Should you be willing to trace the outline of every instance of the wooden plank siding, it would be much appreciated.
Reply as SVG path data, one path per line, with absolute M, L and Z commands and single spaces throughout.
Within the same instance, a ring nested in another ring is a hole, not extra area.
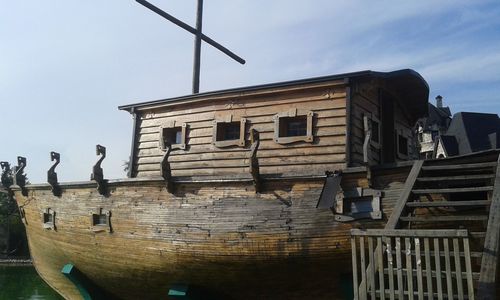
M 174 123 L 179 124 L 186 123 L 188 127 L 186 139 L 187 148 L 183 150 L 177 149 L 171 152 L 169 161 L 173 176 L 212 176 L 249 175 L 250 135 L 251 128 L 259 132 L 261 142 L 257 154 L 261 174 L 298 175 L 319 175 L 328 170 L 332 171 L 346 168 L 346 86 L 342 80 L 325 86 L 310 88 L 292 92 L 268 93 L 263 95 L 239 96 L 227 99 L 215 100 L 211 103 L 191 103 L 187 105 L 164 106 L 140 111 L 136 141 L 137 141 L 134 162 L 134 173 L 139 177 L 160 175 L 160 162 L 165 152 L 159 148 L 160 126 Z M 278 144 L 274 139 L 274 115 L 296 109 L 298 115 L 313 111 L 313 143 L 299 142 L 291 144 Z M 244 148 L 238 146 L 219 148 L 213 145 L 213 121 L 226 119 L 228 115 L 232 115 L 234 121 L 246 118 L 245 136 L 246 144 Z

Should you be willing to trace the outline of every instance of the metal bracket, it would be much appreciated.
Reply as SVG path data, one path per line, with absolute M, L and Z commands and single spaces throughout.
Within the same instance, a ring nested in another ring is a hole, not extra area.
M 170 164 L 168 161 L 168 159 L 172 150 L 172 149 L 171 145 L 165 145 L 166 147 L 166 151 L 162 158 L 161 165 L 161 176 L 165 179 L 166 183 L 167 191 L 170 193 L 174 193 L 175 189 L 175 186 L 172 177 L 171 171 Z
M 103 170 L 101 166 L 102 161 L 105 159 L 106 155 L 106 149 L 104 146 L 100 145 L 96 145 L 96 155 L 102 155 L 93 167 L 93 172 L 91 175 L 91 180 L 95 181 L 97 184 L 97 189 L 101 195 L 105 195 L 107 191 L 107 187 L 106 186 L 107 180 L 104 179 Z
M 18 156 L 17 159 L 18 164 L 13 170 L 13 175 L 14 173 L 13 180 L 13 185 L 16 185 L 20 187 L 23 195 L 27 197 L 27 190 L 25 189 L 26 183 L 26 175 L 24 174 L 24 170 L 26 166 L 27 162 L 26 158 L 24 157 Z
M 258 194 L 261 191 L 262 185 L 260 174 L 259 164 L 257 156 L 257 152 L 260 144 L 259 132 L 252 128 L 250 132 L 251 146 L 249 169 L 253 179 L 253 183 L 255 188 L 255 190 Z
M 13 183 L 13 176 L 12 171 L 8 162 L 2 161 L 1 163 L 0 161 L 0 166 L 2 170 L 1 179 L 2 186 L 3 186 L 8 189 Z
M 51 185 L 53 194 L 56 196 L 60 196 L 61 194 L 61 190 L 58 181 L 57 172 L 56 174 L 55 169 L 60 162 L 60 154 L 56 152 L 52 151 L 53 152 L 50 152 L 51 161 L 55 161 L 55 162 L 50 168 L 47 173 L 47 182 Z
M 67 264 L 62 268 L 61 273 L 73 283 L 78 290 L 80 294 L 82 299 L 87 300 L 116 299 L 110 295 L 108 295 L 97 285 L 88 278 L 85 274 L 72 264 Z

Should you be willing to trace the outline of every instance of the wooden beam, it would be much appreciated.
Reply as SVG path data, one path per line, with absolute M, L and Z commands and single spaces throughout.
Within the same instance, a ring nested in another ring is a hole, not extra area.
M 473 206 L 488 206 L 492 203 L 491 202 L 490 200 L 471 200 L 467 201 L 443 201 L 421 202 L 411 202 L 407 203 L 407 207 L 452 207 Z
M 462 216 L 433 216 L 411 217 L 403 217 L 399 218 L 403 221 L 410 222 L 443 222 L 466 221 L 484 221 L 488 220 L 488 216 L 486 215 L 464 215 Z
M 479 187 L 459 188 L 453 188 L 433 189 L 416 189 L 412 191 L 412 193 L 417 194 L 430 194 L 449 193 L 453 193 L 472 192 L 492 191 L 494 186 L 485 186 L 483 187 Z
M 405 210 L 406 204 L 410 196 L 411 192 L 420 173 L 424 160 L 416 160 L 409 174 L 405 183 L 404 189 L 401 194 L 385 227 L 385 229 L 396 229 L 400 218 L 404 210 Z
M 496 167 L 498 163 L 494 162 L 487 162 L 485 163 L 481 163 L 463 164 L 449 165 L 427 166 L 423 167 L 424 172 L 425 171 L 444 170 L 454 170 L 471 169 L 475 169 L 491 167 Z
M 417 179 L 417 181 L 422 182 L 429 182 L 440 181 L 438 182 L 447 181 L 457 181 L 462 180 L 466 181 L 470 180 L 474 180 L 491 179 L 495 178 L 495 174 L 481 174 L 477 175 L 467 175 L 449 176 L 429 177 L 422 177 Z
M 489 218 L 484 245 L 478 289 L 478 299 L 482 300 L 491 299 L 491 300 L 496 299 L 496 291 L 497 271 L 499 258 L 500 242 L 500 163 L 500 156 L 499 156 L 494 185 L 494 189 L 492 194 Z

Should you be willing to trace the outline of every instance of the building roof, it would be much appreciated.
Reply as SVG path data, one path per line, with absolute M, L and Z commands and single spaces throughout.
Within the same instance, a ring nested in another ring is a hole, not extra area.
M 440 140 L 444 149 L 445 149 L 447 157 L 448 156 L 455 156 L 459 155 L 459 150 L 457 140 L 455 136 L 449 135 L 440 135 Z
M 297 80 L 245 87 L 207 92 L 176 97 L 124 105 L 117 108 L 131 112 L 136 110 L 145 109 L 152 107 L 172 105 L 188 101 L 201 101 L 208 100 L 212 97 L 224 95 L 233 95 L 237 96 L 247 92 L 273 89 L 281 87 L 291 87 L 297 85 L 311 84 L 325 82 L 335 80 L 347 80 L 345 81 L 367 78 L 379 78 L 385 80 L 387 86 L 393 89 L 400 95 L 404 105 L 407 110 L 409 115 L 417 119 L 427 114 L 427 102 L 429 91 L 428 83 L 416 72 L 410 69 L 397 70 L 399 71 L 387 72 L 363 71 Z
M 500 120 L 497 114 L 478 113 L 468 112 L 461 112 L 455 114 L 446 133 L 447 136 L 454 136 L 458 145 L 459 155 L 491 149 L 497 148 L 498 146 L 496 139 L 493 145 L 492 134 L 497 137 L 500 133 Z

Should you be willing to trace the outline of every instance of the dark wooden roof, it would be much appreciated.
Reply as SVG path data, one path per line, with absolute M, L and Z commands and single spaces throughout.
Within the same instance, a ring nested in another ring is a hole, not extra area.
M 125 105 L 117 107 L 121 110 L 125 110 L 131 112 L 137 109 L 141 109 L 161 105 L 172 105 L 182 101 L 206 100 L 212 96 L 220 96 L 225 95 L 238 94 L 246 92 L 263 90 L 284 87 L 290 87 L 298 85 L 311 84 L 337 80 L 346 80 L 347 83 L 351 80 L 360 80 L 364 78 L 379 78 L 385 80 L 389 88 L 395 90 L 399 95 L 404 107 L 408 110 L 408 114 L 416 119 L 427 115 L 427 108 L 429 89 L 425 80 L 416 71 L 409 69 L 397 70 L 399 71 L 387 72 L 363 71 L 297 80 L 238 88 L 207 92 L 165 99 L 156 100 Z

